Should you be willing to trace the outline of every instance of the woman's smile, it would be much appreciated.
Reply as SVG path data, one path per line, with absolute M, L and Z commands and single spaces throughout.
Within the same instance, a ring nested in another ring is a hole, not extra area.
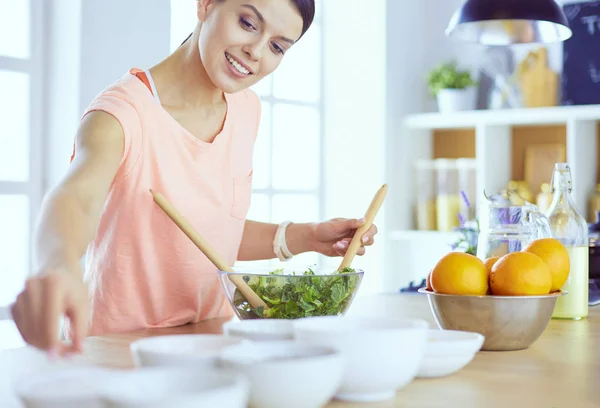
M 231 72 L 236 76 L 240 78 L 245 78 L 253 74 L 253 73 L 248 66 L 238 59 L 230 55 L 229 53 L 225 52 L 225 57 L 227 61 L 227 64 Z

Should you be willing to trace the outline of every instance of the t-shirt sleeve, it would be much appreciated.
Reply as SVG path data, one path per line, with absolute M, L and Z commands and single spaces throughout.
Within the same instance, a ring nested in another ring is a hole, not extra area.
M 140 117 L 134 105 L 124 96 L 117 92 L 106 91 L 94 99 L 85 111 L 82 118 L 92 111 L 102 111 L 111 115 L 119 122 L 123 130 L 124 136 L 124 144 L 123 155 L 117 173 L 115 177 L 115 181 L 128 175 L 133 169 L 141 154 L 142 148 L 142 127 Z

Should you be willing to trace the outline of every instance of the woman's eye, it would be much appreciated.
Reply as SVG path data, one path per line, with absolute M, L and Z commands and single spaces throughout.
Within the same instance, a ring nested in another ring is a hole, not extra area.
M 278 45 L 279 44 L 273 43 L 272 42 L 272 46 L 275 53 L 280 54 L 284 54 L 284 52 L 283 48 Z
M 240 24 L 241 24 L 243 28 L 250 30 L 254 30 L 255 28 L 253 24 L 248 20 L 244 18 L 241 18 L 240 20 Z

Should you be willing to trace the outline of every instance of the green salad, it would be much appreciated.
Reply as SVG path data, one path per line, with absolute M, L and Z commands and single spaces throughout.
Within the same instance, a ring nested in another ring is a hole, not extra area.
M 234 295 L 234 304 L 241 317 L 245 319 L 267 318 L 282 319 L 293 319 L 316 316 L 338 315 L 343 313 L 349 305 L 360 281 L 361 275 L 353 275 L 356 271 L 350 267 L 329 275 L 315 275 L 313 269 L 309 268 L 300 275 L 294 273 L 285 275 L 282 268 L 271 272 L 267 275 L 256 276 L 246 275 L 243 279 L 258 296 L 268 305 L 267 309 L 262 307 L 252 308 L 242 294 L 236 289 Z

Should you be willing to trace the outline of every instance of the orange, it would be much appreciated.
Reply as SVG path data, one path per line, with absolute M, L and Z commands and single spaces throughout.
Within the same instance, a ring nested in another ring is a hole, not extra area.
M 430 271 L 427 276 L 426 281 L 426 289 L 429 291 L 433 291 L 433 289 L 431 285 L 431 271 Z
M 490 257 L 485 260 L 484 263 L 488 273 L 488 276 L 491 276 L 492 267 L 500 258 L 496 256 L 492 257 Z M 488 289 L 487 295 L 491 295 L 491 289 Z
M 451 252 L 440 259 L 432 270 L 430 279 L 433 290 L 438 293 L 464 295 L 486 295 L 489 287 L 488 274 L 485 266 L 481 260 L 475 256 L 466 253 L 456 252 Z
M 490 287 L 493 295 L 506 296 L 544 295 L 549 293 L 552 285 L 552 276 L 550 270 L 544 261 L 536 255 L 526 252 L 513 252 L 502 257 L 494 264 L 490 278 Z
M 552 275 L 552 281 L 551 292 L 555 292 L 561 289 L 568 279 L 570 271 L 570 259 L 569 254 L 565 246 L 558 240 L 551 238 L 546 238 L 533 241 L 522 251 L 532 253 L 540 257 L 548 266 Z
M 485 260 L 484 263 L 489 274 L 491 274 L 491 272 L 493 265 L 501 258 L 497 257 L 490 257 Z

